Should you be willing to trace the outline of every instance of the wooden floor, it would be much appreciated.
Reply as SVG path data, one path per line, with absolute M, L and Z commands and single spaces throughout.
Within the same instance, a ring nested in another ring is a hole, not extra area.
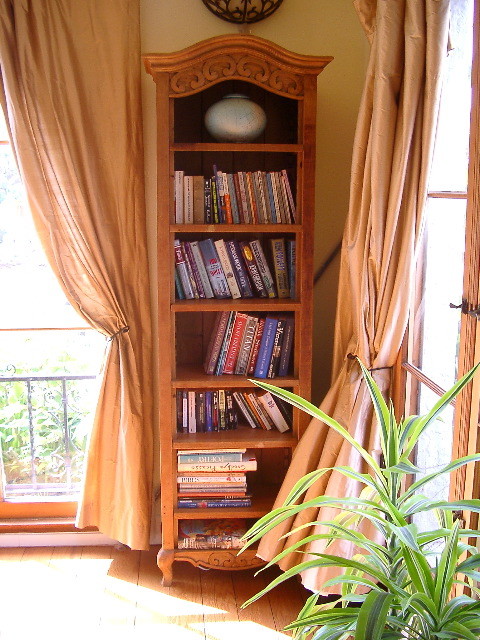
M 138 552 L 108 547 L 38 548 L 0 549 L 0 640 L 114 639 L 185 640 L 280 640 L 290 636 L 281 629 L 294 619 L 308 594 L 297 581 L 289 581 L 246 609 L 240 609 L 241 604 L 280 572 L 274 568 L 265 577 L 255 576 L 253 571 L 204 571 L 184 562 L 174 563 L 174 582 L 172 586 L 163 588 L 160 583 L 161 574 L 156 566 L 156 552 Z

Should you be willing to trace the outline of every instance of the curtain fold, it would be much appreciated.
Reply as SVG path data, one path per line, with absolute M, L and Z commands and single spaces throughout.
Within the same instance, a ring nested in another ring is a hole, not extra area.
M 427 181 L 436 127 L 442 70 L 448 46 L 449 0 L 358 0 L 354 4 L 372 48 L 358 118 L 353 150 L 349 209 L 343 238 L 336 321 L 332 386 L 321 405 L 324 411 L 338 420 L 368 450 L 375 453 L 380 448 L 369 394 L 362 381 L 358 364 L 347 355 L 357 355 L 371 371 L 383 394 L 388 395 L 392 368 L 398 354 L 407 324 L 409 299 L 413 282 L 415 255 L 421 233 L 423 210 L 427 194 Z M 317 468 L 345 465 L 364 470 L 359 456 L 341 437 L 317 420 L 313 420 L 300 441 L 274 506 L 282 504 L 293 484 L 303 475 Z M 326 509 L 311 509 L 280 525 L 262 539 L 257 555 L 268 560 L 288 546 L 307 535 L 320 532 L 319 527 L 302 530 L 280 539 L 295 528 L 318 519 L 327 520 L 339 512 Z M 323 477 L 304 495 L 304 502 L 318 495 L 357 496 L 361 488 L 358 483 L 333 472 Z M 334 575 L 329 569 L 312 569 L 302 573 L 302 582 L 309 590 L 329 593 L 321 586 Z M 309 558 L 308 553 L 322 552 L 323 542 L 317 541 L 307 546 L 307 555 L 291 554 L 278 563 L 283 570 Z M 349 542 L 337 543 L 333 553 L 349 557 L 356 551 Z
M 110 339 L 103 375 L 103 380 L 88 451 L 83 495 L 77 518 L 77 527 L 94 526 L 107 535 L 135 549 L 148 549 L 149 543 L 152 484 L 152 427 L 151 334 L 145 221 L 140 72 L 139 0 L 53 0 L 0 0 L 0 99 L 4 109 L 16 159 L 25 184 L 35 225 L 50 263 L 70 303 L 89 324 Z

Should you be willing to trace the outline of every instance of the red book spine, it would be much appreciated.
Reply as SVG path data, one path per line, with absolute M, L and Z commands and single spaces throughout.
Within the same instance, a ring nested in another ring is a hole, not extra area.
M 243 313 L 237 313 L 227 354 L 223 370 L 223 374 L 233 374 L 238 356 L 243 335 L 246 325 L 248 319 L 248 315 Z

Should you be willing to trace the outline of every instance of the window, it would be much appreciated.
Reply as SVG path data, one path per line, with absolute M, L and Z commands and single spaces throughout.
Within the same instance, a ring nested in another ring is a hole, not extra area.
M 49 266 L 35 231 L 8 139 L 5 120 L 0 109 L 0 289 L 2 296 L 0 324 L 0 515 L 11 512 L 15 503 L 75 500 L 78 493 L 82 472 L 86 438 L 89 431 L 97 395 L 97 379 L 106 340 L 97 332 L 89 328 L 69 304 Z
M 469 142 L 471 103 L 474 0 L 453 0 L 452 5 L 451 33 L 453 48 L 448 57 L 448 67 L 441 99 L 440 114 L 429 186 L 424 236 L 417 267 L 417 279 L 408 338 L 407 359 L 402 366 L 408 371 L 406 413 L 424 412 L 431 408 L 443 391 L 453 385 L 454 381 L 469 368 L 474 345 L 465 341 L 464 328 L 467 317 L 464 288 L 464 267 L 473 237 L 468 223 L 467 206 L 471 186 L 467 185 L 469 172 Z M 423 437 L 417 448 L 416 463 L 426 474 L 450 460 L 454 449 L 454 455 L 465 455 L 466 451 L 461 452 L 457 442 L 462 412 L 451 406 Z M 456 497 L 463 497 L 463 486 L 460 494 L 446 477 L 426 486 L 429 496 L 445 499 L 456 493 Z M 477 266 L 476 280 L 479 275 Z

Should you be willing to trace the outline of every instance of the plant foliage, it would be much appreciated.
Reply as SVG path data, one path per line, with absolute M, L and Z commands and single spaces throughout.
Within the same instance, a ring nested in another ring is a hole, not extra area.
M 309 597 L 296 620 L 286 627 L 298 639 L 323 640 L 441 640 L 455 639 L 478 640 L 480 633 L 480 602 L 473 597 L 477 595 L 476 582 L 480 580 L 480 554 L 470 540 L 480 537 L 480 530 L 462 530 L 453 513 L 458 510 L 480 512 L 480 499 L 451 502 L 431 499 L 421 493 L 424 486 L 442 474 L 447 474 L 470 462 L 480 460 L 480 454 L 471 455 L 451 462 L 438 471 L 425 476 L 403 490 L 405 477 L 418 471 L 409 459 L 421 434 L 438 418 L 442 411 L 471 379 L 480 365 L 476 366 L 443 395 L 427 414 L 396 421 L 392 405 L 388 406 L 368 370 L 360 361 L 360 366 L 373 403 L 379 428 L 383 460 L 382 466 L 335 420 L 313 405 L 295 394 L 262 382 L 254 381 L 260 386 L 323 422 L 343 436 L 360 454 L 368 467 L 368 473 L 360 473 L 348 466 L 335 467 L 335 471 L 361 483 L 365 487 L 358 498 L 336 498 L 322 495 L 299 504 L 299 500 L 320 477 L 332 469 L 319 469 L 308 474 L 296 483 L 283 505 L 261 518 L 245 535 L 245 548 L 253 544 L 278 524 L 311 507 L 332 507 L 340 512 L 333 520 L 311 522 L 304 526 L 322 525 L 322 533 L 313 533 L 288 547 L 269 562 L 268 567 L 291 553 L 304 553 L 305 545 L 316 540 L 325 540 L 325 553 L 309 553 L 308 558 L 282 574 L 244 605 L 249 604 L 289 578 L 309 568 L 336 567 L 339 574 L 325 583 L 322 588 L 333 587 L 338 589 L 338 599 L 323 604 L 318 592 Z M 436 512 L 439 528 L 420 532 L 411 517 L 426 510 Z M 351 558 L 340 557 L 331 552 L 332 542 L 345 539 L 352 541 L 359 553 Z M 374 542 L 361 533 L 360 526 L 367 519 L 378 531 L 384 544 Z M 455 585 L 468 586 L 470 595 L 455 596 L 452 592 Z

